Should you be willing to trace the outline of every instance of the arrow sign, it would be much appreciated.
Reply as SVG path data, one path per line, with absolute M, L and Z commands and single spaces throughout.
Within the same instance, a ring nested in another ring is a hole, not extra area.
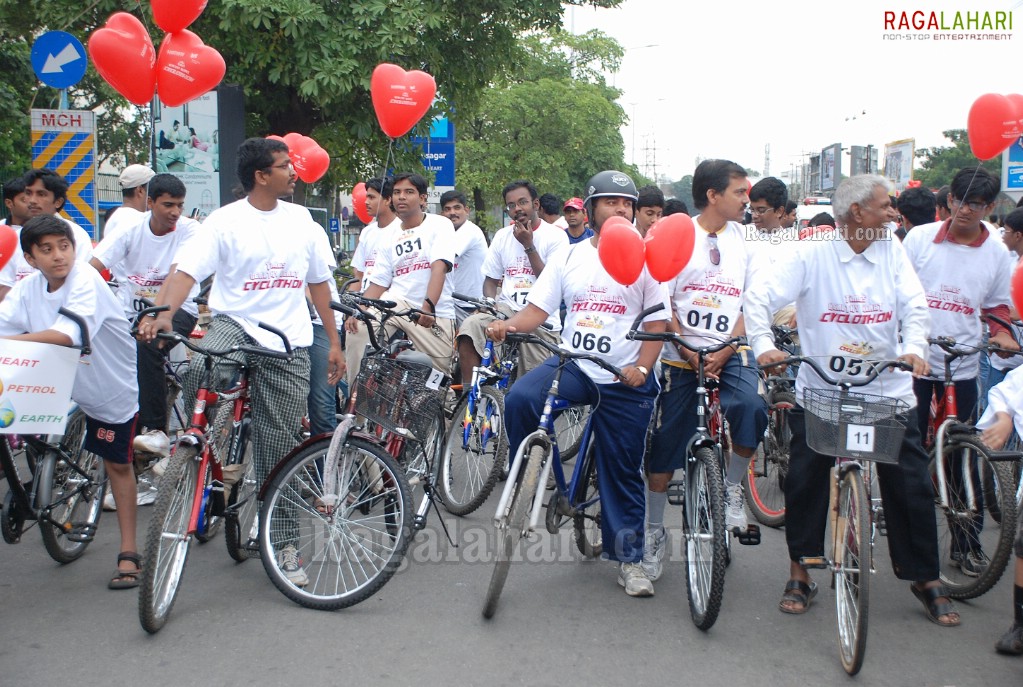
M 33 44 L 31 52 L 31 60 L 35 74 L 45 84 L 54 88 L 65 89 L 77 83 L 84 75 L 88 64 L 84 47 L 80 41 L 71 34 L 60 31 L 50 31 L 40 36 Z

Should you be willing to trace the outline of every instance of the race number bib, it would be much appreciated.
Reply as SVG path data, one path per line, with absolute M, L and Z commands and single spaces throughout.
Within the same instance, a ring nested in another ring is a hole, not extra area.
M 873 367 L 873 362 L 880 359 L 877 346 L 867 341 L 854 341 L 837 338 L 832 343 L 826 363 L 826 369 L 835 376 L 850 378 L 861 378 L 869 374 Z

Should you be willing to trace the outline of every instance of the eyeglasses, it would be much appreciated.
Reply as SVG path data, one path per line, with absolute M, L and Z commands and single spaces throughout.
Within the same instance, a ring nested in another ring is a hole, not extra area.
M 748 209 L 751 215 L 758 216 L 762 215 L 772 210 L 772 208 L 768 207 L 758 207 L 760 208 L 750 206 Z
M 266 173 L 270 173 L 270 170 L 275 169 L 279 169 L 287 171 L 293 170 L 293 164 L 290 162 L 281 164 L 273 165 L 265 169 Z
M 978 201 L 968 202 L 962 201 L 953 197 L 950 202 L 954 206 L 959 208 L 966 207 L 975 212 L 981 211 L 987 207 L 987 203 Z
M 530 199 L 526 198 L 522 198 L 514 203 L 510 203 L 506 204 L 506 209 L 509 211 L 513 211 L 517 208 L 525 208 L 531 206 L 534 202 Z
M 717 234 L 708 234 L 708 240 L 710 244 L 709 255 L 712 265 L 717 266 L 720 264 L 721 257 L 717 242 Z

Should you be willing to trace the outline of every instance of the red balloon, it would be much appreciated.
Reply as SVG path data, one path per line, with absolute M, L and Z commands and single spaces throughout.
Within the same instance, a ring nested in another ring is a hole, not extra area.
M 88 51 L 95 67 L 103 79 L 130 102 L 136 105 L 146 105 L 152 100 L 156 87 L 156 52 L 148 31 L 137 18 L 125 11 L 112 14 L 103 27 L 93 32 L 88 41 Z
M 645 248 L 646 264 L 651 277 L 660 282 L 667 282 L 677 276 L 687 265 L 693 253 L 695 241 L 695 227 L 690 217 L 681 213 L 677 213 L 661 219 L 652 226 L 645 237 Z
M 354 211 L 358 218 L 365 224 L 369 224 L 373 219 L 372 215 L 369 213 L 366 201 L 367 190 L 364 182 L 360 182 L 354 187 L 352 192 L 353 206 Z
M 1017 311 L 1023 313 L 1023 269 L 1020 268 L 1020 261 L 1018 261 L 1011 280 L 1011 296 L 1013 304 Z M 1 264 L 3 259 L 0 259 Z
M 617 282 L 626 286 L 634 284 L 643 271 L 645 246 L 639 232 L 628 220 L 617 216 L 606 220 L 600 230 L 598 246 L 598 256 L 605 270 Z
M 292 162 L 300 179 L 307 183 L 312 183 L 323 177 L 330 165 L 330 156 L 313 138 L 303 136 L 298 145 L 297 155 L 292 154 Z
M 16 250 L 18 250 L 18 235 L 12 227 L 5 224 L 0 226 L 0 270 L 4 267 L 14 255 Z
M 154 20 L 160 28 L 169 33 L 174 33 L 184 30 L 199 17 L 208 4 L 208 0 L 152 0 L 152 8 Z
M 395 64 L 381 63 L 374 69 L 371 79 L 371 92 L 374 109 L 383 132 L 392 139 L 405 135 L 418 122 L 429 109 L 436 92 L 436 84 L 433 76 L 421 71 L 406 71 Z
M 216 87 L 222 80 L 226 72 L 226 65 L 224 59 L 216 49 L 205 45 L 197 35 L 187 30 L 166 35 L 160 48 L 157 63 L 157 81 L 160 100 L 169 107 L 177 107 L 206 93 Z
M 998 94 L 986 94 L 979 97 L 970 108 L 967 125 L 968 138 L 972 152 L 978 159 L 987 160 L 994 158 L 1010 146 L 1021 134 L 1020 120 L 1023 114 L 1014 99 Z
M 293 132 L 291 132 L 284 135 L 282 139 L 288 146 L 290 151 L 296 152 L 301 142 L 304 137 L 300 134 Z

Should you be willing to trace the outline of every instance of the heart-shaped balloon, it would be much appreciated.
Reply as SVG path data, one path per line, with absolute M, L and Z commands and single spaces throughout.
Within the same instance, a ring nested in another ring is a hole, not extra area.
M 157 25 L 166 32 L 173 33 L 184 30 L 198 18 L 207 6 L 209 0 L 151 0 L 153 16 Z
M 286 134 L 285 134 L 281 140 L 289 147 L 289 151 L 296 152 L 300 146 L 304 136 L 295 132 L 291 132 Z
M 16 250 L 18 250 L 18 235 L 12 227 L 5 224 L 0 226 L 0 270 L 4 267 L 14 255 Z M 365 197 L 365 190 L 362 195 Z
M 971 150 L 976 157 L 982 160 L 988 160 L 994 158 L 1011 145 L 1021 134 L 1020 120 L 1023 115 L 1013 100 L 1003 95 L 989 93 L 981 96 L 973 103 L 968 114 L 967 131 Z
M 606 220 L 600 230 L 598 246 L 598 256 L 605 270 L 617 282 L 627 286 L 633 284 L 639 277 L 643 270 L 645 255 L 645 248 L 643 240 L 638 231 L 629 221 L 622 217 L 615 216 Z
M 157 83 L 160 100 L 168 107 L 177 107 L 206 93 L 216 87 L 222 80 L 226 72 L 226 65 L 224 59 L 216 49 L 205 45 L 197 35 L 187 30 L 166 35 L 160 47 L 157 62 Z
M 382 130 L 388 137 L 395 138 L 405 135 L 417 123 L 430 108 L 436 91 L 436 84 L 433 76 L 421 71 L 407 71 L 396 65 L 388 63 L 381 63 L 374 69 L 371 79 L 371 93 L 373 105 Z
M 1020 261 L 1018 261 L 1011 280 L 1011 296 L 1013 304 L 1018 312 L 1023 312 L 1023 283 L 1023 269 L 1020 268 Z
M 330 156 L 313 138 L 303 136 L 298 145 L 297 155 L 293 150 L 291 155 L 293 164 L 299 178 L 306 183 L 312 183 L 322 178 L 330 166 Z
M 367 199 L 367 188 L 364 182 L 357 183 L 352 191 L 353 207 L 354 211 L 357 216 L 363 223 L 368 225 L 373 219 L 372 215 L 369 213 L 366 201 Z
M 152 100 L 156 87 L 156 52 L 148 32 L 141 22 L 134 16 L 125 12 L 117 12 L 111 16 L 103 27 L 95 31 L 88 40 L 88 51 L 95 67 L 103 79 L 130 102 L 136 105 L 146 105 Z
M 677 276 L 687 265 L 693 253 L 695 241 L 695 227 L 690 217 L 681 212 L 658 220 L 650 229 L 645 238 L 645 255 L 647 268 L 651 276 L 659 282 L 667 282 Z

